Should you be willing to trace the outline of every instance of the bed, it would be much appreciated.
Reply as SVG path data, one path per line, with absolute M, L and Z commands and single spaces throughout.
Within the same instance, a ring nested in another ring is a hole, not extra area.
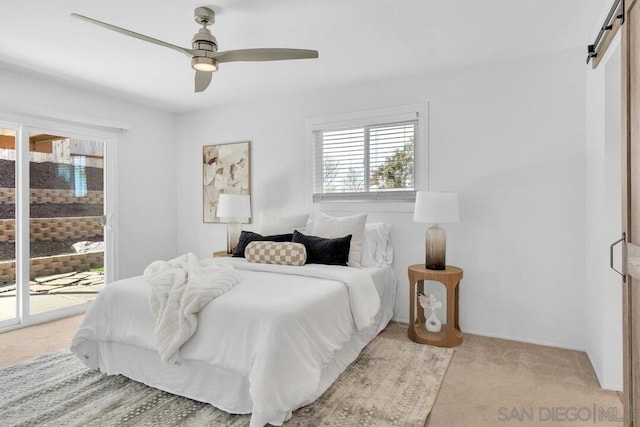
M 252 263 L 242 258 L 222 258 L 208 261 L 232 266 L 242 275 L 242 280 L 230 290 L 206 305 L 198 315 L 199 325 L 191 339 L 182 347 L 180 363 L 170 364 L 161 361 L 154 339 L 154 318 L 149 303 L 150 286 L 142 275 L 107 285 L 90 308 L 72 343 L 72 351 L 89 367 L 111 375 L 120 374 L 153 387 L 210 404 L 229 413 L 240 414 L 252 413 L 250 426 L 281 425 L 290 418 L 293 411 L 316 400 L 355 359 L 362 349 L 387 325 L 393 313 L 397 279 L 390 267 L 359 268 L 313 264 L 292 266 Z

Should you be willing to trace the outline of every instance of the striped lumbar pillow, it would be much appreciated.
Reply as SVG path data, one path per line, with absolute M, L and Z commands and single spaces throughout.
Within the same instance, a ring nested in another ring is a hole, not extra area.
M 275 264 L 301 266 L 305 264 L 307 257 L 306 249 L 304 245 L 299 243 L 287 242 L 253 241 L 247 245 L 244 255 L 249 262 L 258 263 Z

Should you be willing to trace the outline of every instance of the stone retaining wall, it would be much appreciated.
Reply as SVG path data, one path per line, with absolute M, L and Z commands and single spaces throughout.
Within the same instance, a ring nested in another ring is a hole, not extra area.
M 30 272 L 32 278 L 76 271 L 86 271 L 92 268 L 102 267 L 104 264 L 104 254 L 101 250 L 100 252 L 91 252 L 79 254 L 67 254 L 48 257 L 34 258 L 31 259 Z M 15 260 L 10 261 L 4 261 L 0 262 L 0 283 L 13 283 L 15 280 Z
M 75 197 L 75 190 L 37 189 L 30 189 L 30 203 L 34 204 L 49 203 L 59 203 L 68 204 L 72 203 L 89 204 L 103 204 L 103 191 L 88 191 L 86 196 L 82 197 Z M 0 204 L 15 204 L 15 189 L 11 188 L 0 188 Z
M 30 221 L 30 241 L 41 240 L 48 241 L 55 240 L 60 241 L 75 238 L 85 238 L 103 235 L 103 227 L 100 222 L 101 217 L 64 217 L 60 218 L 32 218 Z M 15 242 L 15 220 L 9 219 L 0 220 L 0 242 Z

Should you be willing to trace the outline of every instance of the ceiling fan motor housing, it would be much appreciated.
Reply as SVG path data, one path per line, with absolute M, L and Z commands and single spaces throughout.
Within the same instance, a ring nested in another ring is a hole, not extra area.
M 192 63 L 192 67 L 197 70 L 206 71 L 216 71 L 218 68 L 218 64 L 214 56 L 217 51 L 217 40 L 206 27 L 201 29 L 193 36 L 192 43 L 193 52 Z

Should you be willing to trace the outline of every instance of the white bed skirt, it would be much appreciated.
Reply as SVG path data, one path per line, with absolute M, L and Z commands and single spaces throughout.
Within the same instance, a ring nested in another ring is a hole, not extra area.
M 210 404 L 226 412 L 234 414 L 248 414 L 252 412 L 252 401 L 249 391 L 250 383 L 247 375 L 239 373 L 196 360 L 185 359 L 178 365 L 172 365 L 161 362 L 158 351 L 122 343 L 107 341 L 86 340 L 78 346 L 75 353 L 85 355 L 85 364 L 91 368 L 97 369 L 109 375 L 120 374 L 149 386 Z M 377 270 L 373 275 L 379 277 L 375 280 L 381 299 L 381 307 L 372 325 L 354 334 L 351 340 L 335 353 L 333 358 L 322 370 L 318 388 L 309 400 L 302 403 L 300 407 L 310 404 L 323 394 L 338 377 L 357 357 L 361 351 L 378 333 L 384 329 L 392 317 L 395 300 L 396 280 L 390 268 Z M 280 419 L 287 420 L 291 417 L 292 411 L 299 408 L 294 408 L 286 414 L 280 414 Z M 256 423 L 261 426 L 268 422 L 274 424 L 273 420 Z

